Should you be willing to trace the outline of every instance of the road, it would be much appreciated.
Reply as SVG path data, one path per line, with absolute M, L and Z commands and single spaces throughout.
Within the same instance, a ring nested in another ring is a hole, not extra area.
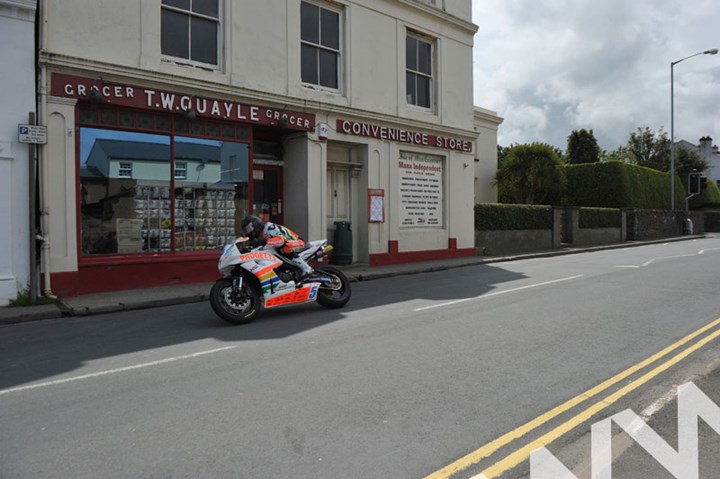
M 256 323 L 236 327 L 225 325 L 202 303 L 96 316 L 0 326 L 0 478 L 158 478 L 162 477 L 261 478 L 471 478 L 485 471 L 487 477 L 521 477 L 529 472 L 522 448 L 568 422 L 573 426 L 547 442 L 556 451 L 587 433 L 591 423 L 625 408 L 644 409 L 673 385 L 718 358 L 720 323 L 710 326 L 719 316 L 720 238 L 698 240 L 458 268 L 453 270 L 353 283 L 353 297 L 347 308 L 329 311 L 315 305 L 267 311 Z M 572 422 L 585 406 L 632 383 L 640 376 L 702 338 L 705 343 L 605 405 L 590 420 Z M 576 402 L 554 415 L 547 412 L 569 401 Z M 599 385 L 613 377 L 617 381 L 601 390 Z M 501 440 L 511 430 L 514 438 Z

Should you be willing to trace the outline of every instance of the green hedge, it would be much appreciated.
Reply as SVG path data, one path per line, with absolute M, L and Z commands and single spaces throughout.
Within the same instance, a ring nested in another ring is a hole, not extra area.
M 566 165 L 567 187 L 566 204 L 571 206 L 617 208 L 669 209 L 670 187 L 669 174 L 648 168 L 616 161 L 571 165 Z M 676 175 L 675 188 L 675 201 L 676 209 L 682 209 L 684 205 L 685 190 L 680 180 Z
M 579 228 L 617 228 L 622 226 L 622 219 L 621 210 L 610 208 L 586 208 L 579 208 Z
M 553 206 L 548 206 L 505 204 L 489 203 L 475 204 L 475 229 L 482 231 L 507 230 L 542 229 L 553 229 Z

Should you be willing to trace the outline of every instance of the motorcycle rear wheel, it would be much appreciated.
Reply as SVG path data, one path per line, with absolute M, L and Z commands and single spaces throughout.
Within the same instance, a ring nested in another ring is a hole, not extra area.
M 245 280 L 240 291 L 233 291 L 233 282 L 232 278 L 221 278 L 215 282 L 210 292 L 209 300 L 213 311 L 222 319 L 233 324 L 246 324 L 255 320 L 260 308 L 260 298 L 255 288 Z
M 344 273 L 339 269 L 332 266 L 321 266 L 316 269 L 316 271 L 333 279 L 334 288 L 330 288 L 322 286 L 318 289 L 317 298 L 317 302 L 323 306 L 330 309 L 339 308 L 347 304 L 351 296 L 350 282 Z

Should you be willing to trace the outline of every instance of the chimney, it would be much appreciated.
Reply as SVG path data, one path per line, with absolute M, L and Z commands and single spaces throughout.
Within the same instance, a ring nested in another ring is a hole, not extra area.
M 711 156 L 713 151 L 712 142 L 712 138 L 708 136 L 703 136 L 705 137 L 700 138 L 699 150 L 700 156 L 704 159 L 709 162 L 711 160 Z

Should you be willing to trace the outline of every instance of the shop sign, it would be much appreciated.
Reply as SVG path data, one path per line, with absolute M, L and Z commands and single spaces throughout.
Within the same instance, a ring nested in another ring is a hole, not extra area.
M 292 130 L 311 131 L 315 130 L 315 114 L 275 109 L 227 100 L 216 99 L 152 88 L 134 86 L 57 73 L 52 74 L 51 92 L 53 96 L 72 98 L 80 100 L 91 100 L 95 98 L 101 102 L 114 105 L 177 113 L 192 111 L 199 117 L 281 127 Z
M 429 134 L 405 129 L 382 126 L 366 123 L 351 121 L 349 120 L 337 119 L 337 130 L 344 134 L 376 138 L 423 146 L 433 147 L 470 153 L 473 151 L 473 142 L 465 140 Z

